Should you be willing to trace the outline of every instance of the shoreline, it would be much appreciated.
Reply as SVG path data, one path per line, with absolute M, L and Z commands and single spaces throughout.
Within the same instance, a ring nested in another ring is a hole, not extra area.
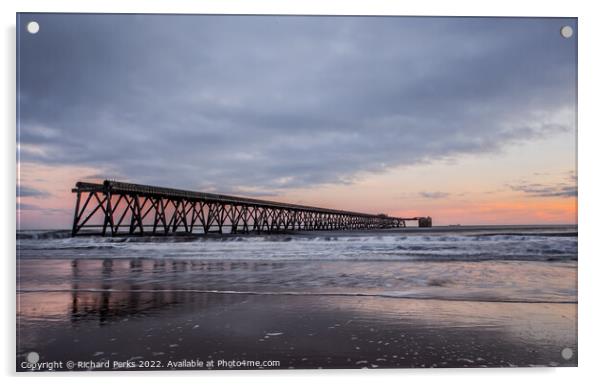
M 567 347 L 576 352 L 576 331 L 569 326 L 576 320 L 577 304 L 470 303 L 408 299 L 350 298 L 323 298 L 199 294 L 181 293 L 172 301 L 159 301 L 149 308 L 82 308 L 72 312 L 70 318 L 51 322 L 33 316 L 18 325 L 20 347 L 17 357 L 17 371 L 27 353 L 35 349 L 44 361 L 159 361 L 160 366 L 153 368 L 119 368 L 123 370 L 166 370 L 166 362 L 189 360 L 279 360 L 280 366 L 268 369 L 365 368 L 577 366 L 577 354 L 567 360 L 562 358 L 561 351 Z M 102 293 L 94 293 L 79 299 L 90 304 L 102 304 Z M 49 296 L 47 302 L 60 301 L 63 294 L 56 293 Z
M 256 237 L 270 237 L 293 236 L 297 238 L 338 236 L 400 235 L 420 235 L 425 234 L 434 235 L 454 233 L 465 235 L 509 235 L 578 236 L 578 225 L 478 225 L 454 226 L 412 227 L 383 229 L 333 230 L 284 230 L 268 232 L 228 233 L 189 233 L 183 232 L 164 234 L 127 234 L 123 233 L 112 236 L 103 236 L 96 234 L 83 232 L 74 237 L 71 236 L 71 229 L 23 230 L 17 230 L 17 239 L 31 239 L 25 236 L 29 233 L 39 233 L 46 234 L 50 240 L 53 234 L 61 238 L 91 238 L 122 239 L 128 238 L 137 239 L 166 239 L 170 238 L 185 239 L 225 239 L 235 237 L 249 238 Z

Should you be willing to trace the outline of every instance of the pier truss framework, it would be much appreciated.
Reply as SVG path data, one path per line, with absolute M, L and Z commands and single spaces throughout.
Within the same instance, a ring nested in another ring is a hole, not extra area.
M 167 235 L 179 233 L 195 234 L 224 233 L 265 233 L 285 231 L 341 230 L 388 228 L 405 227 L 407 221 L 417 221 L 420 227 L 431 227 L 431 217 L 398 218 L 381 214 L 377 215 L 275 202 L 263 200 L 134 184 L 106 180 L 103 184 L 78 182 L 72 192 L 77 193 L 72 231 L 72 235 Z

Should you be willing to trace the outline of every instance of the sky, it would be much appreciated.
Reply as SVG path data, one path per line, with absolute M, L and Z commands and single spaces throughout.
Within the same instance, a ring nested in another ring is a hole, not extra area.
M 215 192 L 347 210 L 403 216 L 432 216 L 434 225 L 463 224 L 540 224 L 577 223 L 576 121 L 577 37 L 576 19 L 544 18 L 469 18 L 148 15 L 19 14 L 17 28 L 17 114 L 17 213 L 21 229 L 70 228 L 75 202 L 71 189 L 77 181 L 117 180 L 200 191 Z M 37 34 L 26 33 L 26 24 L 34 19 L 41 26 Z M 560 28 L 570 24 L 576 34 L 567 39 L 560 35 Z

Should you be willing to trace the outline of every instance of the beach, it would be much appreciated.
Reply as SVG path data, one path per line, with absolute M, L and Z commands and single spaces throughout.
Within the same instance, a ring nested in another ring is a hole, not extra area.
M 39 363 L 57 362 L 51 370 L 171 370 L 202 369 L 373 368 L 577 366 L 577 226 L 486 227 L 469 228 L 396 229 L 364 232 L 321 232 L 241 236 L 128 238 L 68 237 L 64 232 L 26 231 L 17 234 L 17 371 L 33 370 L 27 356 L 33 351 L 39 355 Z

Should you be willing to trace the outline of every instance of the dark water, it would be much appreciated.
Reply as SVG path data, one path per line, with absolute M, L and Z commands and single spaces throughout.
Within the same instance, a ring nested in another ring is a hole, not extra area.
M 354 367 L 403 367 L 576 365 L 577 228 L 569 226 L 559 227 L 443 228 L 347 233 L 310 233 L 295 235 L 145 238 L 70 238 L 66 232 L 18 232 L 18 324 L 17 370 L 30 351 L 40 353 L 40 361 L 157 361 L 162 365 L 153 369 L 171 369 L 166 363 L 184 360 L 209 361 L 213 359 L 279 361 L 279 368 Z M 572 354 L 568 359 L 560 354 L 567 347 Z

